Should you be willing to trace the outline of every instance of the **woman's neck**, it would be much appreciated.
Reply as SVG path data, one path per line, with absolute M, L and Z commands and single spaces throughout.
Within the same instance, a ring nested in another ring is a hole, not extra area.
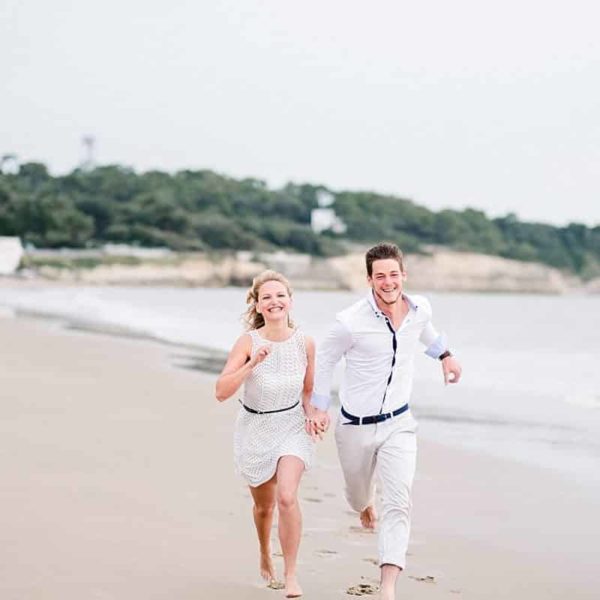
M 263 327 L 261 332 L 263 336 L 267 339 L 271 341 L 282 341 L 286 339 L 289 335 L 290 330 L 287 321 L 270 322 L 272 323 L 267 322 Z

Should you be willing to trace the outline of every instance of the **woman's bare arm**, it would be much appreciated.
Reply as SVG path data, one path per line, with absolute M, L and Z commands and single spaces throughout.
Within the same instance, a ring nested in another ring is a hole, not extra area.
M 227 362 L 216 383 L 216 398 L 221 402 L 229 398 L 236 393 L 255 366 L 264 360 L 271 350 L 270 346 L 262 346 L 255 355 L 251 357 L 252 345 L 250 336 L 244 334 L 235 343 L 229 355 Z

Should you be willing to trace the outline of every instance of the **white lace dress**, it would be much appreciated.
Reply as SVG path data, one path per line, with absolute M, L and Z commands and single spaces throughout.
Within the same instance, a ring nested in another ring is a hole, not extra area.
M 287 340 L 280 342 L 272 342 L 263 338 L 254 330 L 249 332 L 252 342 L 252 355 L 262 346 L 271 344 L 272 350 L 263 362 L 256 366 L 245 381 L 243 403 L 256 411 L 271 411 L 289 407 L 297 403 L 295 407 L 286 411 L 267 414 L 253 414 L 241 406 L 236 421 L 234 437 L 234 458 L 236 469 L 247 481 L 250 486 L 255 487 L 270 480 L 275 473 L 279 458 L 286 455 L 294 455 L 303 460 L 306 469 L 311 468 L 314 452 L 314 444 L 305 430 L 304 413 L 302 405 L 302 393 L 307 362 L 304 336 L 297 328 Z

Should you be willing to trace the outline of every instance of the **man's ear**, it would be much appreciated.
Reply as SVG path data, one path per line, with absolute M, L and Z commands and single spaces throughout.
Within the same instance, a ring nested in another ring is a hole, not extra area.
M 401 271 L 401 276 L 403 281 L 406 281 L 407 279 L 407 271 L 405 270 L 403 271 Z

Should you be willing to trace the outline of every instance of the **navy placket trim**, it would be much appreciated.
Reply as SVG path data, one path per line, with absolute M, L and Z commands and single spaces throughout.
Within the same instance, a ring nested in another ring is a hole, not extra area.
M 393 377 L 395 363 L 396 361 L 397 341 L 396 332 L 394 329 L 387 316 L 383 315 L 388 328 L 392 334 L 392 343 L 393 353 L 390 372 L 386 385 L 380 409 L 379 414 L 382 414 L 388 390 Z
M 396 362 L 397 342 L 396 332 L 388 318 L 382 311 L 377 308 L 371 291 L 369 302 L 377 318 L 383 317 L 389 330 L 392 334 L 392 343 L 393 353 L 390 374 L 389 374 L 380 409 L 379 414 L 382 414 L 387 394 L 387 392 L 393 377 L 394 367 Z M 409 298 L 403 295 L 407 300 L 411 308 L 415 311 L 418 309 L 418 305 L 414 304 Z M 410 321 L 407 314 L 401 326 L 401 328 Z

